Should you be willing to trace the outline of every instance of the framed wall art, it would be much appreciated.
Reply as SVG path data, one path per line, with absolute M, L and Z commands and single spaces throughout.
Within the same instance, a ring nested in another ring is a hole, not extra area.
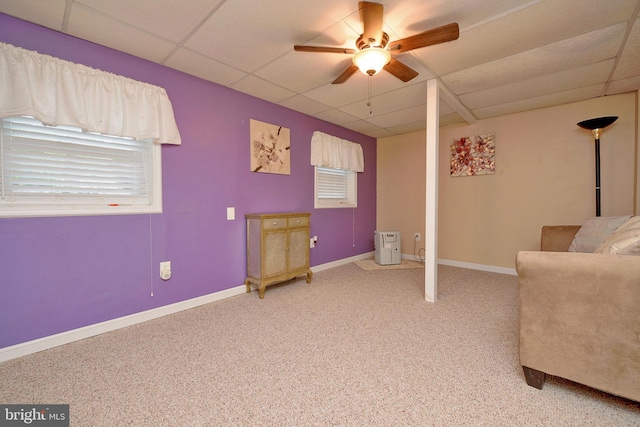
M 290 175 L 290 129 L 280 126 L 251 119 L 250 124 L 251 171 L 256 172 Z
M 455 177 L 495 174 L 495 134 L 487 134 L 485 135 L 475 135 L 453 140 L 450 146 L 451 155 L 450 164 L 450 176 Z

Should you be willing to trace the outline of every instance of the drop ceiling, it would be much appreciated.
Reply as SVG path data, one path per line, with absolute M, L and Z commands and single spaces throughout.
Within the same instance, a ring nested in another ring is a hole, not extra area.
M 342 54 L 294 52 L 293 44 L 355 48 L 355 42 L 362 30 L 357 0 L 51 0 L 0 0 L 0 12 L 152 61 L 377 138 L 425 129 L 426 80 L 437 78 L 443 94 L 440 110 L 440 125 L 479 119 L 632 91 L 640 90 L 640 0 L 381 0 L 384 7 L 383 26 L 391 41 L 406 37 L 452 22 L 459 23 L 460 35 L 457 40 L 393 55 L 420 73 L 406 84 L 385 71 L 372 77 L 356 72 L 345 84 L 331 85 L 332 81 L 351 64 L 351 56 Z

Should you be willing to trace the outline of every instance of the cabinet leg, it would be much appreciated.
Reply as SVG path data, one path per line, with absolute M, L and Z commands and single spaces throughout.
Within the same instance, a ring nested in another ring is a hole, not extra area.
M 251 282 L 247 280 L 245 280 L 246 292 L 246 293 L 250 293 L 251 291 Z
M 311 283 L 312 278 L 313 274 L 313 272 L 309 269 L 307 273 L 307 277 L 306 281 L 308 284 Z
M 260 299 L 264 299 L 265 290 L 266 286 L 264 285 L 260 285 L 259 290 L 259 297 Z

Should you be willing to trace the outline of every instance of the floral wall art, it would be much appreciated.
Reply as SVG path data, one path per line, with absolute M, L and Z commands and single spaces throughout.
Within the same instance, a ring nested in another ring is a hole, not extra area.
M 471 176 L 493 174 L 495 173 L 495 165 L 494 161 L 495 153 L 495 134 L 489 134 L 485 135 L 475 135 L 453 140 L 450 147 L 451 152 L 450 167 L 450 175 L 455 177 L 464 176 Z
M 251 170 L 255 172 L 270 173 L 290 175 L 290 129 L 280 126 L 262 122 L 251 118 L 250 123 L 251 147 Z

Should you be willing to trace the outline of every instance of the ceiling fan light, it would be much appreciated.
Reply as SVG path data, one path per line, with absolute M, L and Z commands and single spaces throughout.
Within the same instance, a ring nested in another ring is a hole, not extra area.
M 391 54 L 386 49 L 371 47 L 362 50 L 356 53 L 353 58 L 353 62 L 359 69 L 362 73 L 371 76 L 376 74 L 383 69 L 383 67 L 391 60 Z

